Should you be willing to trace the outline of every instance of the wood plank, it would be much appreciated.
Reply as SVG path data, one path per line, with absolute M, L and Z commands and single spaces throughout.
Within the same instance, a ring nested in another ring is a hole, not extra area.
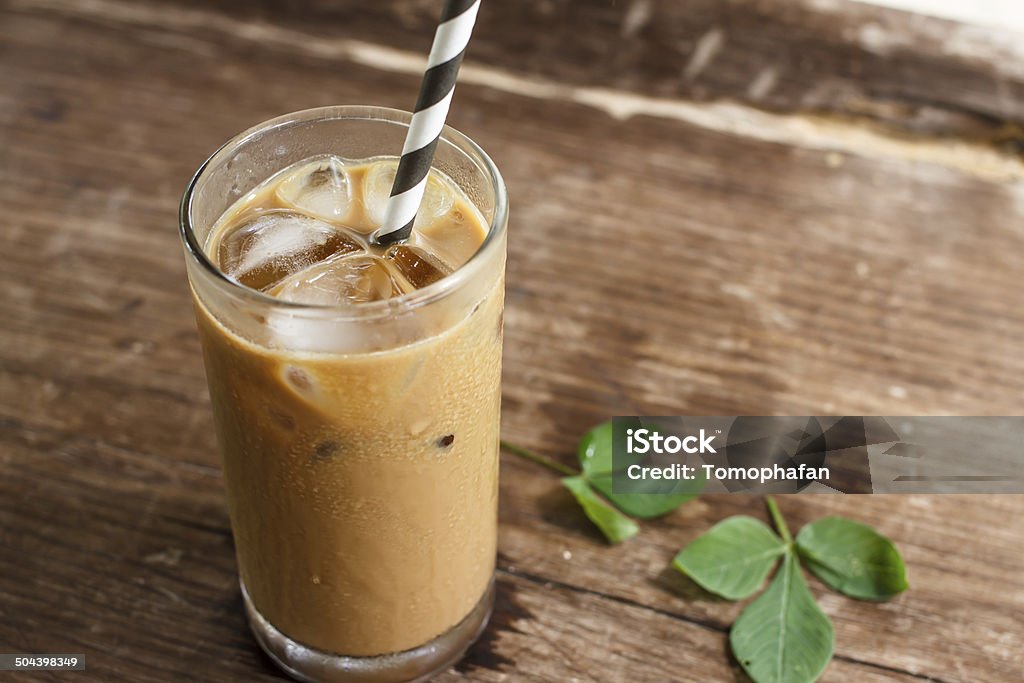
M 230 17 L 194 31 L 157 6 L 125 16 L 124 3 L 88 1 L 79 5 L 8 2 L 0 28 L 0 145 L 0 192 L 11 255 L 0 272 L 0 397 L 0 648 L 85 650 L 90 656 L 86 680 L 168 680 L 194 672 L 196 652 L 207 680 L 278 679 L 244 629 L 209 411 L 175 228 L 177 195 L 201 158 L 232 133 L 279 112 L 338 101 L 374 101 L 403 107 L 417 80 L 410 72 L 370 69 L 279 41 L 265 46 Z M 577 435 L 612 413 L 1013 414 L 1024 386 L 1018 341 L 1024 330 L 1017 293 L 1024 252 L 1022 182 L 972 171 L 972 163 L 931 163 L 865 149 L 859 154 L 775 142 L 659 116 L 619 120 L 590 105 L 469 84 L 461 85 L 453 122 L 493 153 L 514 195 L 506 324 L 504 437 L 570 462 Z M 446 680 L 615 680 L 729 679 L 724 630 L 740 607 L 711 599 L 666 568 L 676 550 L 720 518 L 739 512 L 763 516 L 757 498 L 710 496 L 657 523 L 628 545 L 610 550 L 545 471 L 506 456 L 501 491 L 501 603 L 488 637 Z M 836 625 L 839 655 L 824 680 L 1004 681 L 1018 679 L 1024 646 L 1021 525 L 1024 497 L 818 497 L 784 499 L 794 526 L 834 512 L 869 521 L 896 540 L 908 560 L 912 589 L 887 605 L 856 603 L 814 588 Z
M 492 3 L 480 14 L 469 62 L 568 84 L 585 85 L 694 101 L 727 99 L 779 111 L 808 111 L 870 120 L 891 130 L 922 136 L 963 136 L 984 141 L 1018 155 L 1024 146 L 1024 53 L 1014 31 L 974 26 L 846 0 L 751 0 L 666 2 L 643 0 L 616 3 L 530 2 Z M 272 44 L 297 37 L 305 41 L 353 41 L 397 48 L 419 55 L 427 51 L 437 12 L 437 3 L 395 0 L 367 5 L 351 0 L 316 0 L 302 4 L 301 11 L 239 0 L 218 3 L 216 12 L 203 0 L 159 0 L 144 7 L 123 0 L 49 1 L 22 3 L 57 9 L 61 13 L 110 18 L 144 25 L 165 23 L 190 29 L 188 40 L 226 25 L 225 16 L 243 33 Z

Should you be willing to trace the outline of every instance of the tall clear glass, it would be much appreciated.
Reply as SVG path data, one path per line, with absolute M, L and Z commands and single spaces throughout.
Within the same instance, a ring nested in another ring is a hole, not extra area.
M 446 128 L 436 151 L 435 166 L 461 188 L 489 225 L 487 237 L 475 255 L 456 272 L 425 288 L 384 301 L 340 306 L 310 306 L 278 300 L 234 282 L 220 272 L 205 250 L 210 232 L 224 211 L 270 176 L 306 158 L 327 154 L 357 160 L 400 151 L 410 118 L 408 113 L 374 107 L 338 106 L 298 112 L 263 123 L 230 140 L 199 169 L 182 199 L 180 225 L 224 469 L 225 484 L 247 617 L 259 643 L 278 664 L 301 681 L 405 681 L 425 679 L 458 659 L 485 626 L 491 609 L 496 546 L 503 284 L 508 207 L 505 188 L 496 166 L 478 146 L 457 131 Z

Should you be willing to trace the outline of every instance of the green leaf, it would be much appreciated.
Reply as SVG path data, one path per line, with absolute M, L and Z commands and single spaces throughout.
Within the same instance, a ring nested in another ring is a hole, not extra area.
M 731 629 L 730 640 L 733 653 L 744 669 L 756 683 L 811 683 L 819 677 L 832 657 L 834 642 L 834 633 L 831 623 L 817 605 L 799 568 L 799 563 L 792 552 L 787 552 L 780 568 L 766 591 L 745 609 Z
M 614 544 L 625 540 L 639 533 L 639 528 L 634 521 L 603 501 L 590 487 L 581 475 L 562 478 L 562 483 L 571 491 L 583 509 L 585 513 L 599 528 L 608 540 Z
M 885 600 L 898 594 L 908 587 L 903 560 L 891 541 L 866 525 L 840 517 L 825 517 L 803 527 L 796 539 L 797 548 L 808 569 L 827 585 L 838 591 L 851 597 L 868 600 Z
M 613 491 L 613 434 L 612 421 L 607 421 L 593 428 L 581 439 L 578 450 L 583 475 L 589 484 L 623 512 L 642 519 L 651 519 L 665 515 L 698 495 L 704 486 L 705 479 L 666 481 L 667 487 L 663 493 L 617 493 Z
M 674 559 L 673 565 L 706 590 L 732 600 L 747 598 L 761 587 L 779 557 L 785 553 L 787 547 L 765 524 L 749 516 L 734 516 L 719 523 L 685 547 Z

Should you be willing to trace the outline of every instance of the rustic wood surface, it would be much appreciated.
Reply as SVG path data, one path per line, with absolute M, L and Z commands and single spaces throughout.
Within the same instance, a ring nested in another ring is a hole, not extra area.
M 571 464 L 577 436 L 611 414 L 1018 414 L 1023 394 L 1024 165 L 1020 158 L 1024 109 L 1024 55 L 1019 37 L 833 0 L 566 2 L 486 2 L 450 121 L 486 147 L 505 173 L 513 203 L 508 280 L 503 428 L 505 438 Z M 337 102 L 410 107 L 437 2 L 129 2 L 125 0 L 0 0 L 0 195 L 4 249 L 0 278 L 0 651 L 86 653 L 87 672 L 11 675 L 3 680 L 281 680 L 245 629 L 207 396 L 176 230 L 176 204 L 190 172 L 221 142 L 245 127 L 282 112 Z M 502 466 L 498 605 L 492 624 L 467 658 L 439 681 L 743 681 L 727 650 L 726 629 L 742 607 L 706 595 L 667 566 L 677 550 L 715 522 L 737 512 L 763 516 L 759 498 L 707 496 L 654 523 L 628 544 L 609 549 L 549 472 L 506 454 Z M 811 585 L 836 627 L 837 653 L 823 681 L 1009 682 L 1024 679 L 1024 496 L 790 496 L 779 502 L 794 526 L 833 512 L 866 520 L 897 541 L 908 564 L 911 590 L 886 605 L 855 602 Z

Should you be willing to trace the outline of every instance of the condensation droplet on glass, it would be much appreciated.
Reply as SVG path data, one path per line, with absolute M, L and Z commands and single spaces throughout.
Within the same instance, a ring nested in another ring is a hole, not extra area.
M 285 378 L 292 387 L 303 393 L 307 393 L 313 390 L 313 381 L 309 374 L 303 370 L 293 366 L 289 366 L 285 371 Z
M 427 418 L 421 418 L 416 420 L 409 425 L 409 430 L 410 434 L 415 436 L 424 433 L 429 426 L 430 422 Z

